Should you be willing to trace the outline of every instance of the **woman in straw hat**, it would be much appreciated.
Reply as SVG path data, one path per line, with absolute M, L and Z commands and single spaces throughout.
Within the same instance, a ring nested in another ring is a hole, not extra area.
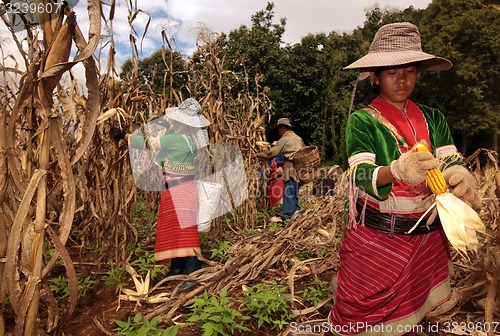
M 449 185 L 451 180 L 460 197 L 471 205 L 478 206 L 478 200 L 472 180 L 467 171 L 461 164 L 461 157 L 454 144 L 444 116 L 438 110 L 412 102 L 409 98 L 413 91 L 421 71 L 442 71 L 453 67 L 449 60 L 423 52 L 418 28 L 409 22 L 383 25 L 376 34 L 367 55 L 345 68 L 360 69 L 359 79 L 370 78 L 373 90 L 379 94 L 368 108 L 356 111 L 349 117 L 346 132 L 347 151 L 350 168 L 349 204 L 348 221 L 340 249 L 340 262 L 336 300 L 329 316 L 330 330 L 326 335 L 415 335 L 419 324 L 430 310 L 447 300 L 450 296 L 449 267 L 450 257 L 447 240 L 438 218 L 432 215 L 419 227 L 410 234 L 406 234 L 430 206 L 432 195 L 425 182 L 427 170 L 440 166 L 447 168 L 443 174 Z M 413 152 L 412 146 L 425 140 L 431 152 Z
M 196 158 L 199 150 L 208 146 L 208 137 L 207 132 L 204 128 L 209 126 L 210 122 L 201 113 L 202 109 L 199 102 L 192 98 L 188 98 L 178 107 L 168 108 L 165 116 L 171 128 L 162 136 L 144 136 L 128 134 L 118 129 L 111 129 L 112 134 L 115 138 L 127 140 L 130 148 L 144 149 L 146 147 L 157 153 L 157 163 L 162 166 L 164 175 L 166 189 L 162 192 L 156 231 L 155 262 L 170 259 L 170 270 L 166 275 L 188 274 L 201 268 L 201 262 L 195 255 L 200 252 L 200 242 L 197 225 L 198 209 L 198 190 L 194 180 L 196 171 Z M 181 286 L 179 291 L 185 291 L 197 285 L 194 281 L 188 281 Z

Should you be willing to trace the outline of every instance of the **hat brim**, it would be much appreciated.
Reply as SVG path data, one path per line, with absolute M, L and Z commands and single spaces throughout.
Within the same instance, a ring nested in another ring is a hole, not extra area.
M 362 80 L 368 78 L 370 73 L 381 67 L 395 66 L 419 62 L 422 70 L 427 71 L 444 71 L 449 69 L 453 66 L 452 62 L 445 58 L 440 57 L 423 52 L 417 51 L 399 51 L 395 52 L 369 53 L 358 60 L 345 67 L 344 69 L 361 69 L 357 79 Z
M 207 127 L 212 123 L 207 119 L 203 115 L 199 114 L 195 116 L 190 116 L 180 111 L 179 107 L 173 107 L 168 109 L 167 107 L 166 114 L 168 118 L 189 126 L 192 127 L 202 128 L 203 127 Z
M 290 124 L 280 123 L 281 124 L 277 124 L 272 128 L 275 129 L 280 126 L 285 126 L 290 128 L 294 128 L 294 126 Z

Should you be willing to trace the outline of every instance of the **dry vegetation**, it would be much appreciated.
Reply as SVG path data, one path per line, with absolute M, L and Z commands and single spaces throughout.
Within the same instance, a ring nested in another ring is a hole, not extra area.
M 143 90 L 137 80 L 137 38 L 131 28 L 131 55 L 134 66 L 126 88 L 118 84 L 115 74 L 112 7 L 108 18 L 102 19 L 99 1 L 89 0 L 90 29 L 85 38 L 70 8 L 64 14 L 41 18 L 42 30 L 32 30 L 20 41 L 14 36 L 27 71 L 1 66 L 5 81 L 0 88 L 0 260 L 0 336 L 5 334 L 4 310 L 12 310 L 15 316 L 14 334 L 50 333 L 69 321 L 77 305 L 77 282 L 75 266 L 67 246 L 71 231 L 79 231 L 77 245 L 97 244 L 102 248 L 98 263 L 106 263 L 108 258 L 124 266 L 131 256 L 124 246 L 137 241 L 138 234 L 131 222 L 131 206 L 140 196 L 154 205 L 158 200 L 158 194 L 139 192 L 134 186 L 125 147 L 111 140 L 109 129 L 111 125 L 127 127 L 132 130 L 161 115 L 167 106 L 177 105 L 184 97 L 174 90 L 168 97 Z M 321 197 L 312 197 L 308 186 L 302 189 L 302 197 L 307 200 L 307 209 L 293 218 L 283 230 L 273 233 L 267 231 L 247 237 L 241 230 L 256 228 L 258 209 L 265 207 L 263 198 L 251 198 L 230 215 L 239 227 L 229 227 L 235 234 L 230 253 L 232 257 L 224 263 L 206 260 L 206 267 L 191 276 L 203 284 L 186 295 L 177 295 L 174 289 L 168 302 L 147 307 L 146 316 L 162 315 L 167 323 L 179 316 L 181 308 L 206 289 L 213 293 L 226 288 L 230 294 L 255 280 L 267 282 L 273 279 L 288 285 L 292 296 L 296 291 L 296 283 L 304 278 L 334 272 L 337 266 L 338 239 L 342 228 L 346 176 L 341 176 L 332 194 Z M 500 301 L 500 239 L 498 198 L 500 182 L 496 153 L 484 150 L 469 159 L 480 184 L 484 202 L 481 216 L 487 225 L 489 235 L 482 238 L 480 252 L 471 263 L 454 254 L 456 271 L 453 299 L 433 313 L 431 319 L 441 321 L 456 317 L 473 321 L 498 321 Z M 255 141 L 265 140 L 260 126 L 269 118 L 270 104 L 264 88 L 256 96 L 243 89 L 235 99 L 231 93 L 238 77 L 224 69 L 224 59 L 217 58 L 219 48 L 210 32 L 200 29 L 198 50 L 204 60 L 200 63 L 186 62 L 186 69 L 195 75 L 184 89 L 201 101 L 207 116 L 212 122 L 209 132 L 213 142 L 234 144 L 244 152 L 256 150 Z M 71 294 L 62 308 L 48 287 L 47 279 L 58 260 L 62 258 Z M 298 322 L 326 318 L 317 314 L 317 309 L 331 301 L 331 297 L 314 307 L 308 307 L 297 298 L 292 304 Z M 246 158 L 249 193 L 253 196 L 262 187 L 255 175 L 258 169 Z M 86 81 L 83 94 L 74 76 L 69 76 L 72 67 L 80 62 L 84 65 Z M 213 224 L 212 235 L 219 236 L 228 229 L 221 218 Z M 101 19 L 111 35 L 104 44 L 100 38 Z M 96 50 L 100 56 L 107 49 L 108 63 L 103 65 L 93 55 Z M 170 38 L 166 28 L 162 33 L 165 51 L 171 48 Z M 299 261 L 295 255 L 304 251 L 310 252 L 310 259 Z M 129 1 L 131 27 L 137 14 Z M 258 78 L 246 78 L 246 87 L 250 81 L 258 83 Z M 330 252 L 325 255 L 318 252 L 319 246 Z M 70 60 L 70 50 L 79 52 Z M 173 63 L 165 57 L 167 67 Z M 49 312 L 41 317 L 39 311 Z

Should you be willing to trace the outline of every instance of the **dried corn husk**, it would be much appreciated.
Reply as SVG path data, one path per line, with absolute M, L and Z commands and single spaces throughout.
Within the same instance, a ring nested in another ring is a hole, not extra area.
M 6 131 L 7 127 L 6 122 L 6 112 L 3 108 L 0 111 L 0 203 L 2 203 L 4 199 L 6 193 L 7 187 L 7 163 L 6 142 Z
M 61 27 L 54 39 L 47 53 L 44 64 L 44 71 L 57 64 L 67 62 L 70 55 L 73 37 L 74 24 L 76 23 L 74 14 L 68 16 L 65 22 Z M 61 79 L 63 71 L 53 76 L 44 78 L 43 80 L 45 92 L 52 92 Z
M 485 226 L 478 214 L 466 203 L 448 191 L 446 183 L 439 168 L 433 168 L 427 172 L 426 179 L 429 189 L 436 195 L 435 202 L 424 214 L 409 232 L 414 230 L 429 211 L 436 207 L 445 233 L 450 243 L 457 251 L 465 256 L 468 248 L 476 252 L 479 244 L 476 235 L 476 231 L 484 233 L 486 232 Z M 430 152 L 425 142 L 419 142 L 412 149 L 417 152 Z
M 257 141 L 255 142 L 258 147 L 262 149 L 266 149 L 270 147 L 270 143 L 266 141 Z
M 264 124 L 265 118 L 266 120 L 266 115 L 262 115 L 261 117 L 257 117 L 253 122 L 254 129 L 255 127 L 256 129 Z
M 135 291 L 130 289 L 122 289 L 122 294 L 120 294 L 119 299 L 129 301 L 135 301 L 138 303 L 144 302 L 149 303 L 158 303 L 167 302 L 169 299 L 167 293 L 162 293 L 152 296 L 148 296 L 149 292 L 150 276 L 150 272 L 149 270 L 144 280 L 138 275 L 134 268 L 129 265 L 127 265 L 126 269 L 131 275 L 135 285 Z
M 476 232 L 486 233 L 485 225 L 477 213 L 466 203 L 448 191 L 442 194 L 436 195 L 435 203 L 426 211 L 415 225 L 408 233 L 411 233 L 419 224 L 424 217 L 435 207 L 438 213 L 445 233 L 451 245 L 466 258 L 467 254 L 467 249 L 477 252 L 478 243 Z
M 100 115 L 97 119 L 97 125 L 98 125 L 109 119 L 115 115 L 117 115 L 122 118 L 121 119 L 125 120 L 126 111 L 121 108 L 112 108 Z M 120 117 L 118 120 L 120 121 Z
M 496 194 L 499 198 L 500 196 L 500 171 L 496 171 L 495 176 L 496 192 Z
M 33 7 L 29 7 L 39 9 L 34 11 L 34 13 L 37 17 L 39 23 L 44 33 L 45 40 L 50 44 L 53 40 L 54 36 L 53 37 L 54 30 L 57 24 L 59 12 L 55 10 L 57 7 L 54 0 L 32 0 L 29 2 L 35 6 Z M 43 8 L 45 10 L 39 10 Z M 52 8 L 54 10 L 48 10 Z

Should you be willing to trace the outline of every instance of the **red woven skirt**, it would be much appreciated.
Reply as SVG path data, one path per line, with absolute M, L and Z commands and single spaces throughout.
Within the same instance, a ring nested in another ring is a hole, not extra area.
M 170 188 L 162 192 L 156 232 L 155 261 L 168 259 L 176 257 L 195 256 L 195 251 L 200 252 L 200 243 L 197 226 L 198 206 L 198 191 L 194 181 L 187 181 Z
M 273 207 L 279 204 L 283 204 L 284 183 L 282 177 L 280 177 L 270 180 L 268 188 L 269 200 L 270 206 Z
M 384 335 L 401 335 L 411 331 L 412 326 L 417 325 L 430 310 L 448 299 L 450 295 L 449 274 L 449 262 L 450 258 L 447 238 L 442 229 L 421 235 L 396 235 L 392 238 L 386 233 L 362 226 L 358 226 L 354 229 L 346 230 L 340 247 L 340 265 L 338 273 L 338 286 L 336 300 L 329 317 L 333 334 L 348 335 L 370 335 L 375 330 Z M 378 329 L 372 327 L 378 325 Z

